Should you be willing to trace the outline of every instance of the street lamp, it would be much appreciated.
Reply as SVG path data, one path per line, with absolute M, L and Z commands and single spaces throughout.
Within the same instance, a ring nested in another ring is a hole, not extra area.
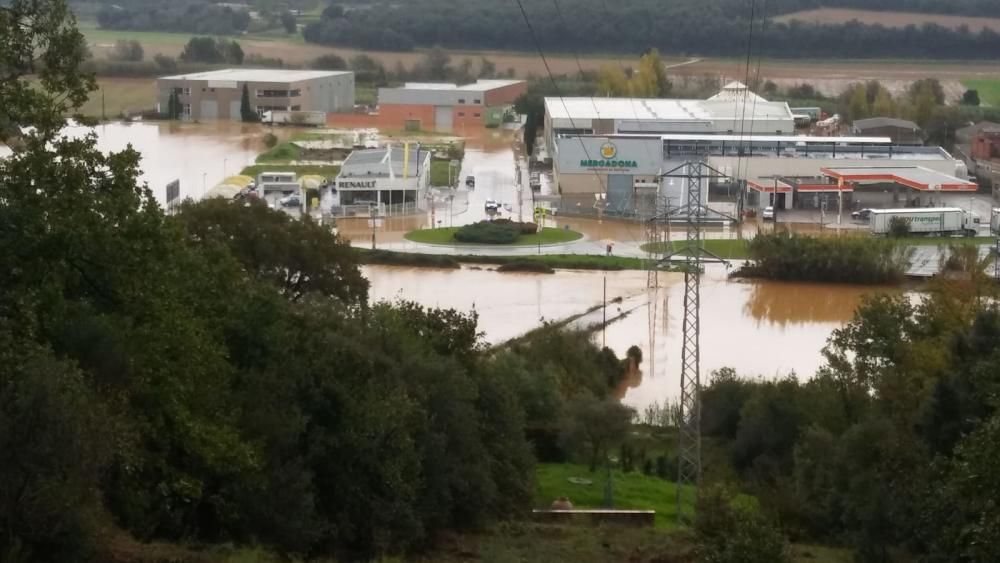
M 203 175 L 203 186 L 202 197 L 204 197 L 206 193 L 207 189 L 207 172 L 203 172 L 202 177 Z

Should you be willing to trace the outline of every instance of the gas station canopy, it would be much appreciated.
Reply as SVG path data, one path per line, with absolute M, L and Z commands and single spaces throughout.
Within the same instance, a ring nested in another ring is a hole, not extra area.
M 867 166 L 865 167 L 840 167 L 820 168 L 823 174 L 839 183 L 884 182 L 893 182 L 920 191 L 974 192 L 978 190 L 978 184 L 919 166 Z
M 754 178 L 746 180 L 749 188 L 761 193 L 791 193 L 793 189 L 791 185 L 779 179 L 771 178 Z

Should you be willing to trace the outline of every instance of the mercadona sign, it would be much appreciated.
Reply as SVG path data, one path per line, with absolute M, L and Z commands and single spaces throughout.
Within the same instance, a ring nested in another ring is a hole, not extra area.
M 584 159 L 580 161 L 581 168 L 596 169 L 622 169 L 637 168 L 639 164 L 634 160 L 621 159 L 617 158 L 617 148 L 613 143 L 607 142 L 600 147 L 600 152 L 602 159 L 598 160 L 592 159 Z

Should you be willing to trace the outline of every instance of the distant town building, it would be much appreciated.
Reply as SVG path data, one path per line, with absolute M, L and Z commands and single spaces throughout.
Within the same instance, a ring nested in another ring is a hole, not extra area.
M 335 181 L 320 189 L 322 212 L 337 215 L 364 215 L 374 208 L 379 216 L 412 212 L 425 207 L 430 175 L 432 152 L 415 143 L 401 146 L 356 150 L 345 160 Z
M 901 119 L 882 117 L 863 119 L 855 121 L 850 129 L 853 135 L 871 137 L 888 137 L 893 143 L 901 145 L 924 145 L 923 135 L 918 125 L 911 121 Z
M 481 127 L 499 125 L 518 97 L 527 90 L 526 82 L 518 80 L 479 80 L 475 83 L 463 85 L 440 83 L 408 83 L 398 88 L 380 88 L 378 94 L 380 122 L 389 126 L 415 130 L 455 131 L 467 126 Z
M 355 81 L 353 71 L 322 71 L 255 69 L 225 69 L 212 71 L 162 77 L 157 79 L 158 103 L 161 113 L 167 106 L 171 92 L 176 92 L 181 106 L 182 117 L 190 120 L 239 119 L 244 84 L 248 89 L 251 108 L 260 115 L 268 111 L 301 111 L 346 112 L 353 110 L 355 98 Z

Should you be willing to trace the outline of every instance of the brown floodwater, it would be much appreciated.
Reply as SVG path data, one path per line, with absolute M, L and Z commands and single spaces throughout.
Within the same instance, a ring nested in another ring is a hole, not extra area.
M 771 378 L 792 374 L 809 378 L 823 363 L 821 351 L 832 331 L 848 321 L 865 294 L 895 289 L 818 284 L 728 281 L 722 268 L 708 270 L 701 287 L 701 374 L 706 381 L 711 371 L 730 366 L 743 375 Z M 524 333 L 545 321 L 555 321 L 577 315 L 602 302 L 604 272 L 559 271 L 553 275 L 527 274 L 502 274 L 491 271 L 465 268 L 459 271 L 370 266 L 364 270 L 370 280 L 372 300 L 409 299 L 430 306 L 476 312 L 487 342 L 499 343 Z M 632 344 L 643 350 L 644 363 L 619 392 L 624 402 L 640 409 L 652 403 L 674 399 L 678 395 L 683 298 L 683 274 L 660 274 L 660 288 L 648 291 L 645 271 L 607 273 L 607 299 L 622 298 L 622 302 L 607 305 L 607 317 L 615 320 L 604 332 L 593 335 L 598 345 L 605 341 L 621 358 Z M 574 323 L 583 326 L 601 322 L 603 312 L 597 309 Z
M 252 164 L 257 155 L 265 149 L 261 140 L 266 131 L 262 125 L 225 121 L 207 123 L 143 122 L 128 123 L 112 122 L 98 125 L 92 128 L 74 125 L 67 126 L 62 132 L 67 136 L 76 137 L 92 133 L 96 135 L 98 148 L 104 152 L 121 151 L 130 145 L 141 154 L 141 181 L 146 182 L 158 201 L 164 203 L 166 183 L 179 179 L 181 196 L 196 199 L 227 176 L 236 174 L 244 167 Z M 9 154 L 9 149 L 0 145 L 0 157 Z M 275 130 L 280 137 L 288 134 L 282 130 Z

